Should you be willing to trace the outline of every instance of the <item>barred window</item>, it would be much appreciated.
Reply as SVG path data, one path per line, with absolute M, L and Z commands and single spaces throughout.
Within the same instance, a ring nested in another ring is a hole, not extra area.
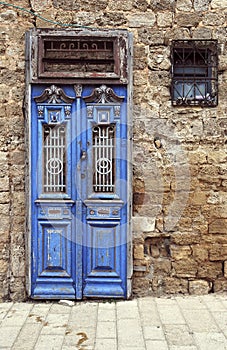
M 172 71 L 172 103 L 174 106 L 179 105 L 214 106 L 216 106 L 218 102 L 218 68 L 217 45 L 217 40 L 174 40 L 172 43 L 171 53 Z

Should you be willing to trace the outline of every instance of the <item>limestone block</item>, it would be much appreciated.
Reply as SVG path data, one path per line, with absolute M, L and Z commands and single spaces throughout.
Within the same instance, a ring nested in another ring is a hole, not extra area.
M 171 255 L 172 259 L 177 260 L 187 259 L 192 253 L 192 251 L 190 247 L 188 246 L 176 246 L 172 245 L 170 248 Z
M 182 11 L 187 12 L 192 10 L 192 1 L 190 0 L 177 0 L 176 8 L 180 11 Z
M 207 201 L 208 204 L 220 204 L 222 201 L 222 197 L 220 192 L 210 191 Z
M 212 138 L 216 136 L 216 137 L 221 136 L 221 131 L 220 124 L 219 126 L 220 121 L 218 121 L 214 118 L 207 118 L 205 119 L 207 120 L 203 119 L 204 123 L 204 137 L 211 139 Z
M 5 203 L 4 204 L 0 204 L 0 217 L 7 216 L 9 215 L 9 208 L 10 210 L 9 204 Z
M 145 26 L 147 27 L 151 27 L 155 24 L 156 20 L 155 14 L 153 12 L 149 12 L 145 14 L 147 15 L 141 14 L 135 14 L 131 15 L 128 17 L 129 27 L 133 27 L 136 28 Z
M 171 189 L 174 191 L 185 191 L 189 192 L 191 190 L 191 186 L 187 183 L 191 180 L 188 178 L 189 179 L 185 178 L 175 178 L 177 179 L 173 179 L 175 180 L 171 182 Z
M 217 277 L 221 277 L 222 275 L 222 263 L 220 262 L 205 262 L 198 266 L 198 277 L 201 278 L 209 279 L 211 281 L 215 280 Z
M 194 120 L 193 122 L 192 120 L 190 127 L 191 127 L 191 131 L 193 136 L 201 136 L 202 138 L 203 134 L 203 121 L 201 120 Z
M 208 26 L 210 25 L 215 26 L 220 26 L 224 24 L 225 22 L 225 18 L 224 14 L 216 13 L 212 12 L 209 12 L 205 13 L 202 19 L 203 25 Z M 219 68 L 220 66 L 220 57 L 219 55 Z
M 162 276 L 166 275 L 170 275 L 171 271 L 171 262 L 167 259 L 163 258 L 159 258 L 157 259 L 153 259 L 153 263 L 152 263 L 154 274 L 154 276 L 158 275 L 162 275 Z
M 144 245 L 142 244 L 137 244 L 134 246 L 133 253 L 134 259 L 142 259 L 140 260 L 144 259 Z
M 48 7 L 44 9 L 46 10 L 41 12 L 41 13 L 44 18 L 50 21 L 55 21 L 56 17 L 56 13 L 53 8 L 50 8 Z M 50 23 L 38 17 L 36 17 L 36 26 L 39 27 L 44 28 L 48 28 L 50 27 Z M 38 10 L 37 11 L 38 13 Z
M 150 294 L 151 293 L 151 289 L 150 282 L 148 279 L 141 277 L 137 277 L 133 279 L 132 290 L 133 288 L 133 294 L 136 296 L 145 296 Z
M 194 245 L 192 246 L 193 256 L 195 260 L 199 262 L 203 262 L 208 260 L 208 251 L 207 247 L 201 244 L 202 245 Z
M 169 70 L 170 66 L 170 61 L 169 57 L 170 53 L 168 48 L 163 47 L 155 48 L 151 47 L 148 58 L 148 66 L 153 70 Z
M 214 163 L 226 163 L 227 161 L 227 154 L 225 150 L 223 149 L 221 150 L 209 151 L 207 155 L 208 157 L 208 162 L 213 164 Z
M 185 233 L 180 232 L 176 232 L 172 234 L 171 235 L 171 243 L 182 245 L 186 245 L 195 244 L 200 242 L 200 236 L 194 233 L 189 233 L 185 232 Z
M 211 3 L 211 8 L 213 9 L 217 9 L 219 10 L 227 8 L 227 0 L 212 0 Z
M 208 249 L 209 247 L 209 250 L 211 245 L 220 244 L 227 245 L 227 235 L 219 234 L 216 235 L 212 234 L 208 234 L 204 236 L 203 237 L 203 242 L 204 242 L 209 244 Z M 220 260 L 222 260 L 221 258 Z
M 222 292 L 227 292 L 227 278 L 219 278 L 221 279 L 217 279 L 214 283 L 214 292 L 216 293 L 220 292 L 224 293 Z
M 160 277 L 156 277 L 152 282 L 152 284 L 154 291 L 160 295 L 165 293 L 166 294 L 173 294 L 182 293 L 187 294 L 188 292 L 188 281 L 184 279 L 180 278 L 166 277 L 162 278 Z
M 211 289 L 211 283 L 208 282 L 204 280 L 197 280 L 193 281 L 189 281 L 189 293 L 193 295 L 201 295 L 208 294 Z
M 139 215 L 142 217 L 148 216 L 149 217 L 154 217 L 162 213 L 162 206 L 160 205 L 134 205 L 133 207 L 134 215 L 138 214 Z
M 166 11 L 163 13 L 159 12 L 158 14 L 157 12 L 157 23 L 158 27 L 162 27 L 166 28 L 167 27 L 171 27 L 173 22 L 173 16 L 172 12 L 168 12 Z
M 227 260 L 227 244 L 212 244 L 212 245 L 209 249 L 209 257 L 210 261 L 223 261 Z
M 170 28 L 172 29 L 167 28 L 165 35 L 165 41 L 167 42 L 173 39 L 177 40 L 184 39 L 189 39 L 191 35 L 190 36 L 190 32 L 189 28 L 181 28 L 175 27 L 177 28 Z
M 1 274 L 6 274 L 9 268 L 9 261 L 5 259 L 0 259 L 0 270 Z
M 199 13 L 184 13 L 180 12 L 175 15 L 174 22 L 177 23 L 178 26 L 183 27 L 196 27 L 199 23 L 201 21 L 202 15 Z
M 222 234 L 227 234 L 227 218 L 225 219 L 217 219 L 213 221 L 209 224 L 209 233 L 217 234 L 224 233 Z
M 139 43 L 143 43 L 146 45 L 163 45 L 164 43 L 164 30 L 155 30 L 152 28 L 139 28 L 138 31 L 138 41 Z
M 208 194 L 207 193 L 203 191 L 198 190 L 194 192 L 193 192 L 192 196 L 191 194 L 190 203 L 193 205 L 202 205 L 206 203 L 207 202 L 207 198 Z
M 11 264 L 12 273 L 14 277 L 24 277 L 25 275 L 25 254 L 24 247 L 22 246 L 18 246 L 17 244 L 13 244 L 11 248 L 12 249 Z
M 91 25 L 95 23 L 97 17 L 98 18 L 100 16 L 100 12 L 96 11 L 93 13 L 85 11 L 82 11 L 78 12 L 73 12 L 72 15 L 72 19 L 73 23 L 80 23 L 82 25 Z
M 223 55 L 220 55 L 219 58 L 219 69 L 222 70 L 227 70 L 227 57 Z M 225 126 L 226 128 L 226 125 Z
M 169 72 L 164 70 L 160 71 L 155 71 L 151 70 L 153 71 L 149 71 L 148 76 L 148 82 L 154 86 L 160 86 L 160 79 L 162 79 L 163 85 L 168 87 L 170 84 L 170 79 Z
M 203 0 L 194 0 L 194 7 L 195 11 L 199 11 L 197 12 L 203 11 L 207 11 L 209 8 L 209 2 L 211 1 Z
M 145 85 L 144 86 L 147 84 L 147 75 L 145 71 L 144 72 L 138 71 L 134 71 L 134 84 L 137 86 Z
M 108 5 L 108 9 L 111 11 L 131 11 L 133 7 L 133 0 L 124 1 L 118 0 L 110 0 Z
M 140 46 L 135 45 L 134 48 L 134 56 L 133 67 L 136 71 L 137 70 L 141 71 L 145 69 L 147 65 L 146 62 L 146 56 L 147 56 L 145 52 L 145 47 L 140 45 Z
M 104 14 L 101 14 L 97 17 L 96 22 L 99 26 L 114 26 L 114 27 L 126 24 L 127 22 L 127 20 L 123 12 L 104 12 Z
M 0 203 L 2 204 L 9 203 L 10 199 L 9 192 L 0 192 Z
M 30 1 L 32 9 L 32 10 L 37 11 L 42 11 L 46 9 L 47 7 L 51 5 L 52 1 L 50 0 L 32 0 Z M 56 0 L 54 2 L 56 5 Z
M 194 151 L 193 151 L 189 153 L 189 160 L 190 164 L 203 164 L 207 163 L 207 152 L 201 149 L 198 150 Z
M 208 28 L 203 27 L 200 27 L 196 28 L 193 32 L 193 39 L 211 39 L 212 37 L 212 30 Z
M 10 296 L 12 301 L 24 301 L 26 298 L 25 281 L 25 277 L 15 277 L 17 278 L 12 277 L 10 281 Z
M 6 22 L 11 23 L 17 21 L 17 14 L 15 10 L 9 9 L 3 10 L 5 9 L 1 9 L 0 18 L 0 22 Z
M 87 10 L 91 12 L 94 12 L 98 10 L 104 10 L 106 9 L 108 4 L 108 0 L 98 0 L 100 1 L 94 0 L 78 0 L 73 2 L 76 3 L 79 5 L 80 5 L 81 10 Z
M 24 165 L 25 161 L 25 157 L 24 152 L 16 151 L 12 152 L 11 152 L 9 157 L 11 164 L 16 165 Z
M 132 218 L 133 226 L 133 231 L 138 232 L 150 232 L 154 231 L 155 227 L 155 218 L 143 217 L 134 217 Z
M 148 1 L 146 0 L 134 0 L 133 5 L 133 7 L 141 11 L 145 12 L 147 10 L 148 6 Z
M 172 263 L 173 268 L 174 272 L 173 271 L 174 276 L 178 277 L 182 277 L 186 278 L 191 277 L 195 277 L 197 273 L 198 267 L 197 263 L 192 259 L 188 258 L 181 260 Z
M 65 10 L 70 10 L 79 11 L 80 9 L 80 1 L 68 0 L 53 0 L 53 7 L 54 7 Z
M 160 11 L 169 10 L 173 10 L 175 5 L 175 0 L 165 0 L 159 1 L 161 0 L 151 0 L 147 2 L 151 3 L 150 4 L 149 7 L 155 11 L 157 11 L 162 10 Z

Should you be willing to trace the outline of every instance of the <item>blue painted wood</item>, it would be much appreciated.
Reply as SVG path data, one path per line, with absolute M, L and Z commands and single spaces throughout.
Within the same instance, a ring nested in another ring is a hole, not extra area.
M 31 124 L 30 128 L 31 142 L 31 231 L 32 235 L 31 240 L 32 263 L 31 272 L 31 297 L 39 299 L 48 299 L 69 298 L 98 297 L 127 298 L 127 203 L 127 115 L 127 86 L 113 86 L 114 92 L 119 96 L 124 96 L 124 102 L 86 103 L 83 97 L 90 95 L 96 86 L 83 86 L 82 96 L 76 96 L 73 86 L 67 85 L 61 86 L 65 94 L 76 99 L 71 103 L 62 102 L 53 104 L 48 101 L 36 102 L 35 97 L 40 96 L 47 86 L 43 85 L 33 85 L 31 91 Z M 66 151 L 66 193 L 47 193 L 43 191 L 44 160 L 43 155 L 43 126 L 56 119 L 66 127 L 66 138 L 67 142 Z M 92 127 L 100 123 L 100 118 L 106 118 L 106 122 L 114 124 L 116 129 L 115 140 L 116 147 L 115 154 L 115 180 L 116 188 L 114 192 L 100 193 L 93 191 L 93 172 Z M 116 107 L 121 113 L 116 113 Z
M 127 141 L 127 124 L 126 103 L 111 103 L 100 104 L 91 102 L 86 104 L 82 110 L 83 114 L 82 119 L 87 121 L 86 134 L 88 147 L 86 164 L 88 176 L 82 185 L 82 197 L 87 199 L 83 202 L 86 208 L 83 216 L 83 220 L 86 233 L 83 242 L 83 270 L 84 274 L 83 289 L 83 295 L 87 297 L 102 297 L 123 298 L 127 298 Z M 116 187 L 114 193 L 94 193 L 92 186 L 93 172 L 92 133 L 93 126 L 98 125 L 100 113 L 105 113 L 109 115 L 108 122 L 115 125 L 115 142 L 116 146 L 115 155 L 115 167 Z M 124 96 L 126 102 L 127 96 L 126 87 L 123 86 L 119 87 L 114 87 L 114 91 L 120 96 Z M 88 89 L 82 94 L 87 97 L 92 91 Z M 115 106 L 120 107 L 120 115 L 115 113 Z
M 76 276 L 82 278 L 82 267 L 80 265 L 75 268 L 74 264 L 76 253 L 79 255 L 82 247 L 76 247 L 75 232 L 75 194 L 72 187 L 72 171 L 75 166 L 75 161 L 72 155 L 72 140 L 75 139 L 75 106 L 60 100 L 60 103 L 52 103 L 48 100 L 36 103 L 35 98 L 40 95 L 48 86 L 32 86 L 31 101 L 31 212 L 31 226 L 32 238 L 31 242 L 32 258 L 32 264 L 31 293 L 33 298 L 47 298 L 51 299 L 66 298 L 75 298 L 77 285 L 75 284 Z M 44 172 L 43 145 L 43 129 L 44 125 L 53 125 L 57 119 L 56 126 L 60 125 L 64 125 L 66 129 L 66 161 L 67 165 L 66 182 L 66 192 L 48 193 L 43 191 Z M 68 96 L 76 97 L 72 86 L 65 86 L 64 91 Z

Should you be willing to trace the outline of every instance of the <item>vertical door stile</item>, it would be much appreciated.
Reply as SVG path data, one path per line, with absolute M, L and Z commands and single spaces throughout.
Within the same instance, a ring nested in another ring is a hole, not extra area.
M 82 91 L 82 85 L 75 85 L 74 88 L 76 95 L 76 105 L 75 120 L 72 129 L 76 131 L 74 135 L 75 141 L 74 143 L 76 148 L 76 154 L 74 155 L 76 163 L 75 166 L 76 172 L 75 170 L 74 180 L 75 182 L 74 189 L 76 201 L 76 215 L 75 219 L 76 221 L 74 234 L 73 239 L 74 244 L 75 248 L 75 262 L 73 262 L 74 266 L 76 270 L 75 278 L 76 290 L 76 299 L 82 299 L 82 284 L 83 280 L 82 276 L 83 242 L 83 234 L 82 211 L 82 189 L 81 178 L 82 166 L 81 162 L 82 142 L 82 132 L 81 134 L 82 126 L 81 99 Z

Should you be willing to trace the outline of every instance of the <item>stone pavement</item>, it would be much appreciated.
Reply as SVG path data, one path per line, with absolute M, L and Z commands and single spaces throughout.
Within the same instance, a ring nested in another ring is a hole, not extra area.
M 227 350 L 227 297 L 223 295 L 207 295 L 205 296 L 191 296 L 164 298 L 147 297 L 128 301 L 95 302 L 74 302 L 72 306 L 64 305 L 54 302 L 0 303 L 0 349 L 29 350 L 29 349 L 42 350 L 162 350 Z

